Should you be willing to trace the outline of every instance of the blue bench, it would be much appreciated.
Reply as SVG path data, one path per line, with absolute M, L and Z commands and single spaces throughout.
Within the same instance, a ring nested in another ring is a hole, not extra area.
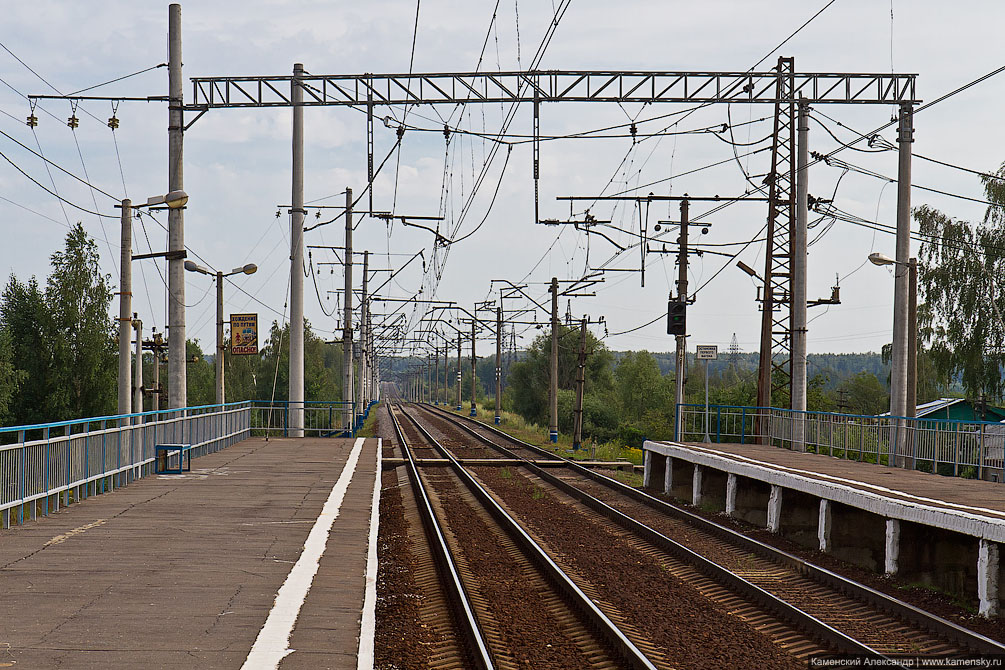
M 180 474 L 184 472 L 191 471 L 191 444 L 161 444 L 155 445 L 155 474 Z M 178 458 L 178 464 L 177 468 L 172 468 L 168 467 L 171 458 L 173 454 L 177 454 Z M 164 454 L 164 465 L 163 470 L 161 467 L 161 454 Z

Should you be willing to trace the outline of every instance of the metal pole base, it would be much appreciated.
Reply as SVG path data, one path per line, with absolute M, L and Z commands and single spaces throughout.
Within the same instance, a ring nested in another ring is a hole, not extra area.
M 573 450 L 574 452 L 577 451 L 581 449 L 581 443 L 575 443 L 574 441 L 573 446 Z
M 550 431 L 550 441 L 553 443 L 557 443 L 558 436 L 558 432 L 556 431 Z
M 501 423 L 501 418 L 498 414 L 494 417 L 494 421 L 495 425 L 500 425 Z
M 471 408 L 470 411 L 469 415 L 472 417 L 476 417 L 477 415 L 477 409 L 475 408 Z
M 463 409 L 461 405 L 457 405 L 455 409 L 457 411 L 462 411 L 462 409 Z

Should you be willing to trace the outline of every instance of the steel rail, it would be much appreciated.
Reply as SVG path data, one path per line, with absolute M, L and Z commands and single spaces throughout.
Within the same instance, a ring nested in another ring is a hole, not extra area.
M 401 411 L 434 447 L 449 460 L 453 470 L 493 517 L 543 570 L 559 590 L 563 592 L 586 617 L 589 621 L 628 662 L 633 669 L 657 670 L 655 666 L 595 604 L 520 525 L 474 478 L 454 456 L 445 448 L 407 411 Z
M 601 474 L 547 450 L 525 442 L 490 425 L 464 417 L 458 417 L 438 409 L 434 411 L 503 453 L 514 453 L 474 432 L 464 424 L 471 423 L 521 447 L 554 459 L 564 460 L 571 470 L 654 509 L 693 525 L 702 530 L 791 569 L 816 581 L 919 626 L 978 653 L 1005 654 L 1005 645 L 945 619 L 771 546 L 661 500 L 638 489 Z M 422 407 L 428 410 L 434 410 L 426 405 Z
M 419 512 L 437 565 L 448 584 L 447 595 L 455 610 L 455 617 L 461 624 L 469 653 L 477 668 L 481 670 L 494 670 L 495 666 L 469 597 L 461 579 L 458 569 L 448 546 L 424 485 L 419 476 L 418 470 L 400 425 L 389 404 L 388 411 L 397 437 L 407 460 L 407 468 L 413 491 L 417 499 Z
M 841 652 L 867 656 L 889 661 L 892 667 L 896 667 L 897 663 L 882 654 L 729 570 L 627 515 L 554 475 L 527 459 L 522 459 L 527 469 L 557 488 L 622 527 L 633 532 L 662 550 L 687 563 L 739 594 L 764 607 L 789 623 L 808 632 Z M 471 428 L 458 422 L 452 422 L 455 426 L 489 445 L 514 458 L 520 458 L 516 453 L 479 435 Z

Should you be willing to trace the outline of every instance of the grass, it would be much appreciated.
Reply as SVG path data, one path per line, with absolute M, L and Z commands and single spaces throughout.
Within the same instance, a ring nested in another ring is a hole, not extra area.
M 502 410 L 499 428 L 507 433 L 523 441 L 546 449 L 562 456 L 576 460 L 629 461 L 635 465 L 643 464 L 643 450 L 611 442 L 599 444 L 585 442 L 582 449 L 572 452 L 572 435 L 559 434 L 557 445 L 550 442 L 548 429 L 528 422 L 519 415 Z M 493 426 L 495 416 L 494 405 L 478 405 L 476 418 Z M 466 404 L 459 413 L 449 405 L 445 408 L 456 414 L 470 417 L 470 405 Z
M 378 403 L 371 408 L 367 417 L 363 425 L 357 433 L 357 437 L 375 437 L 375 426 L 378 412 L 382 407 L 382 403 Z

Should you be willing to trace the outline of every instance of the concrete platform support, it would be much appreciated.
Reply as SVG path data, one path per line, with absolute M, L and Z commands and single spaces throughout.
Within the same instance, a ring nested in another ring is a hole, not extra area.
M 785 489 L 782 510 L 780 514 L 778 533 L 787 539 L 809 549 L 817 549 L 819 541 L 818 533 L 819 521 L 819 498 L 795 489 Z
M 679 461 L 675 464 L 676 468 L 675 476 L 673 480 L 670 495 L 675 498 L 686 501 L 691 500 L 693 495 L 693 464 Z
M 884 573 L 889 576 L 897 574 L 899 566 L 900 542 L 901 529 L 899 520 L 895 519 L 886 519 Z
M 725 512 L 727 516 L 734 516 L 736 511 L 737 476 L 732 473 L 727 474 L 725 505 Z
M 782 487 L 775 485 L 771 485 L 768 503 L 767 514 L 767 528 L 771 533 L 776 533 L 780 530 L 783 491 Z
M 819 504 L 818 523 L 818 533 L 819 551 L 826 553 L 831 552 L 831 528 L 832 524 L 831 501 L 825 499 L 821 499 Z
M 979 611 L 980 615 L 989 618 L 998 616 L 999 610 L 999 544 L 982 538 L 979 545 L 978 566 L 978 585 Z
M 667 493 L 666 484 L 667 473 L 670 468 L 670 458 L 650 451 L 644 451 L 644 465 L 643 486 L 647 489 L 662 490 Z
M 702 501 L 702 477 L 704 468 L 696 465 L 693 470 L 692 485 L 692 504 L 695 506 L 699 506 Z
M 671 494 L 673 485 L 673 461 L 671 457 L 666 457 L 666 461 L 664 475 L 663 492 L 667 495 Z

